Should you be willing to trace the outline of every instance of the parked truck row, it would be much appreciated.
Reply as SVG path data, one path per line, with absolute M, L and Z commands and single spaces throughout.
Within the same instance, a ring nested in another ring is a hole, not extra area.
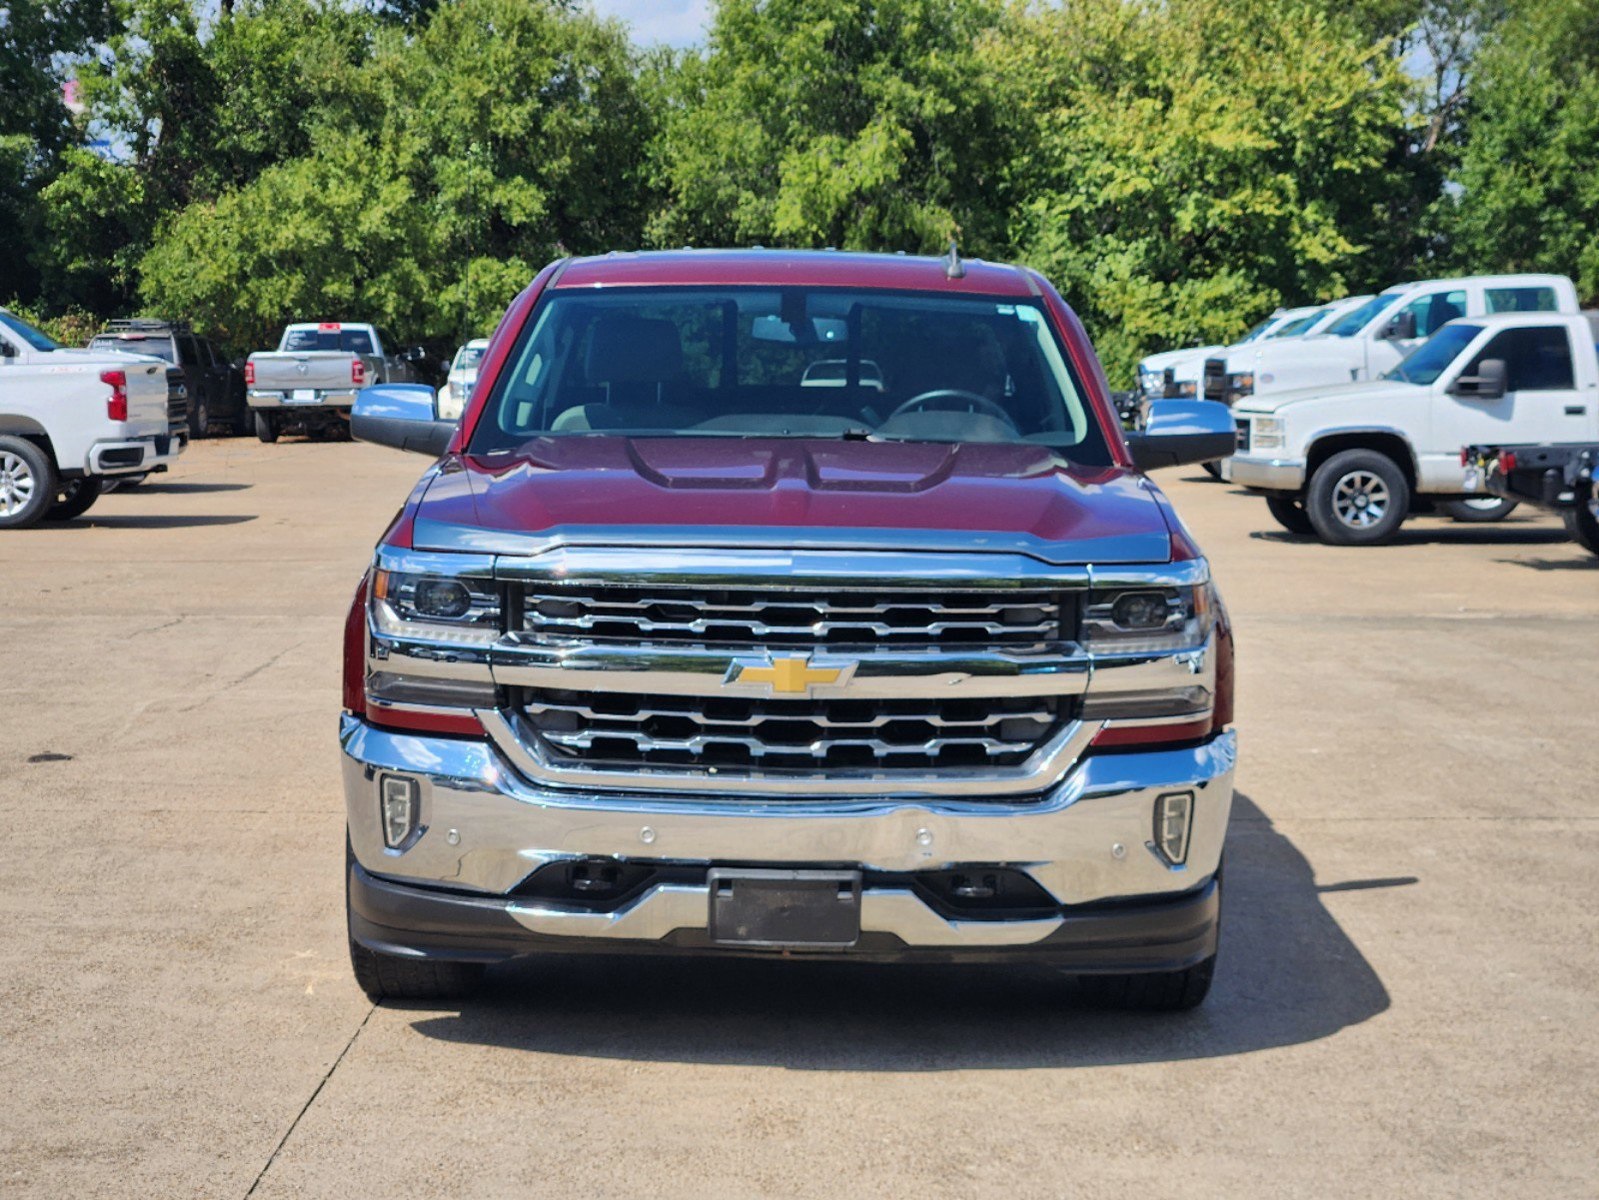
M 1227 403 L 1237 417 L 1238 451 L 1206 469 L 1263 497 L 1271 516 L 1288 531 L 1347 546 L 1385 542 L 1414 513 L 1438 511 L 1461 521 L 1499 520 L 1524 501 L 1547 504 L 1555 497 L 1579 541 L 1591 530 L 1592 512 L 1572 499 L 1592 474 L 1585 448 L 1599 438 L 1593 321 L 1581 313 L 1572 281 L 1557 275 L 1522 274 L 1430 280 L 1395 286 L 1374 297 L 1354 297 L 1330 306 L 1295 330 L 1290 312 L 1277 313 L 1252 337 L 1232 346 L 1146 361 L 1141 383 L 1143 395 L 1191 394 Z M 1501 465 L 1523 464 L 1518 472 L 1492 469 L 1500 448 L 1511 451 Z

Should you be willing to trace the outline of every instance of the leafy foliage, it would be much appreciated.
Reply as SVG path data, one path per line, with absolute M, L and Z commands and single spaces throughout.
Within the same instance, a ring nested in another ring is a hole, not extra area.
M 1485 270 L 1547 270 L 1574 275 L 1581 295 L 1590 303 L 1599 303 L 1599 96 L 1599 4 L 1594 0 L 1539 0 L 1521 10 L 1503 27 L 1502 38 L 1482 52 L 1457 180 L 1460 192 L 1443 203 L 1456 262 Z
M 1016 40 L 991 47 L 1009 66 L 1005 77 L 1014 104 L 1033 118 L 1032 153 L 1014 164 L 1012 190 L 1025 198 L 1016 214 L 1014 237 L 1021 254 L 1055 280 L 1089 323 L 1111 375 L 1125 379 L 1145 348 L 1225 339 L 1278 303 L 1340 294 L 1365 273 L 1360 260 L 1379 224 L 1387 153 L 1403 123 L 1407 82 L 1391 58 L 1349 23 L 1313 4 L 1264 0 L 1069 0 L 1033 14 Z
M 0 9 L 0 290 L 45 313 L 166 312 L 241 348 L 269 343 L 287 319 L 357 317 L 385 323 L 403 340 L 446 344 L 487 330 L 512 295 L 552 256 L 651 245 L 767 244 L 939 252 L 954 233 L 967 253 L 1039 265 L 1080 309 L 1116 381 L 1150 348 L 1232 337 L 1277 303 L 1308 301 L 1438 271 L 1533 268 L 1577 273 L 1585 294 L 1599 297 L 1599 14 L 1599 0 L 718 0 L 704 51 L 641 50 L 575 0 L 68 0 L 15 0 Z M 79 75 L 90 114 L 76 118 L 59 100 L 60 79 Z M 91 132 L 115 147 L 109 156 L 83 148 Z
M 667 125 L 662 152 L 671 197 L 651 228 L 662 244 L 771 244 L 917 250 L 933 250 L 959 228 L 974 246 L 997 249 L 1004 244 L 1003 197 L 995 193 L 1004 161 L 1005 127 L 993 66 L 977 50 L 982 39 L 1001 28 L 1006 12 L 996 0 L 724 0 L 716 9 L 707 56 L 684 62 L 679 100 Z

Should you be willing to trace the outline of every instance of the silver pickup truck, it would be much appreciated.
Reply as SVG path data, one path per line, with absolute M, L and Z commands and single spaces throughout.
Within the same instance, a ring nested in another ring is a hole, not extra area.
M 244 369 L 248 401 L 258 438 L 265 443 L 275 442 L 282 431 L 297 425 L 313 436 L 328 433 L 342 434 L 347 428 L 349 410 L 359 389 L 375 384 L 417 382 L 417 367 L 426 355 L 420 346 L 395 353 L 389 339 L 372 324 L 311 321 L 286 326 L 276 351 L 251 354 Z

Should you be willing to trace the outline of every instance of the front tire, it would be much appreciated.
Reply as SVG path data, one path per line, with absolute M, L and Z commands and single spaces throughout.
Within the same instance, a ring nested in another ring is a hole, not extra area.
M 197 398 L 190 410 L 188 421 L 191 437 L 196 440 L 207 437 L 211 429 L 208 404 L 204 398 Z
M 274 443 L 278 439 L 279 431 L 277 425 L 270 414 L 257 410 L 254 414 L 254 427 L 256 435 L 260 442 L 268 444 Z
M 37 445 L 23 438 L 3 435 L 0 439 L 0 529 L 28 527 L 43 519 L 57 496 L 57 478 L 53 462 Z
M 1503 497 L 1489 496 L 1468 499 L 1443 501 L 1438 506 L 1441 512 L 1455 521 L 1465 523 L 1490 523 L 1502 520 L 1519 506 L 1519 501 Z
M 1315 536 L 1316 531 L 1299 498 L 1291 496 L 1274 496 L 1266 496 L 1266 505 L 1271 516 L 1288 532 L 1304 536 Z
M 1401 469 L 1391 458 L 1374 450 L 1354 449 L 1335 454 L 1317 468 L 1306 494 L 1304 507 L 1317 536 L 1326 543 L 1337 545 L 1375 545 L 1389 540 L 1404 521 L 1410 504 L 1410 487 Z
M 1186 1011 L 1198 1007 L 1207 997 L 1214 975 L 1216 959 L 1215 954 L 1183 970 L 1168 972 L 1082 976 L 1079 983 L 1082 995 L 1094 1006 L 1132 1010 L 1169 1012 Z
M 1563 513 L 1566 526 L 1573 539 L 1593 554 L 1599 555 L 1599 516 L 1595 513 L 1593 503 L 1581 502 L 1574 508 Z
M 345 877 L 348 944 L 353 973 L 358 984 L 371 1002 L 378 1003 L 385 999 L 410 1000 L 441 1000 L 465 996 L 478 986 L 486 970 L 483 964 L 409 958 L 377 952 L 360 945 L 349 931 L 352 916 L 349 893 L 349 883 L 355 860 L 347 835 Z
M 99 498 L 103 490 L 103 481 L 96 477 L 80 477 L 61 481 L 57 484 L 55 501 L 46 512 L 44 519 L 51 521 L 64 521 L 73 519 L 87 511 Z
M 374 1004 L 386 999 L 405 1000 L 440 1000 L 464 997 L 477 987 L 486 969 L 480 964 L 405 958 L 369 950 L 350 938 L 349 945 L 352 967 L 357 983 Z
M 1218 460 L 1209 460 L 1200 464 L 1204 471 L 1209 474 L 1213 479 L 1221 480 L 1221 469 Z

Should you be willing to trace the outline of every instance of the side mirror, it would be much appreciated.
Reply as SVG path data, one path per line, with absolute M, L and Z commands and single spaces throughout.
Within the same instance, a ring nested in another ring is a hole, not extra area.
M 445 452 L 456 430 L 456 422 L 439 419 L 436 407 L 436 395 L 433 389 L 424 385 L 406 384 L 386 384 L 368 387 L 358 392 L 351 412 L 351 433 L 357 439 L 402 450 L 424 453 L 436 457 Z
M 1383 335 L 1385 339 L 1394 340 L 1409 340 L 1417 337 L 1417 322 L 1415 313 L 1408 311 L 1402 311 L 1394 316 L 1385 327 Z
M 1149 403 L 1147 420 L 1143 431 L 1125 435 L 1136 469 L 1146 472 L 1157 468 L 1201 463 L 1231 456 L 1237 449 L 1236 423 L 1228 407 L 1220 402 L 1200 400 L 1156 400 Z
M 10 359 L 16 356 L 16 351 L 10 342 L 0 337 L 0 358 Z
M 1502 398 L 1508 389 L 1508 374 L 1506 361 L 1501 359 L 1484 359 L 1478 365 L 1478 375 L 1462 375 L 1456 378 L 1449 388 L 1451 394 L 1480 398 Z
M 419 345 L 408 347 L 401 355 L 402 360 L 414 364 L 421 363 L 428 357 L 425 348 Z

